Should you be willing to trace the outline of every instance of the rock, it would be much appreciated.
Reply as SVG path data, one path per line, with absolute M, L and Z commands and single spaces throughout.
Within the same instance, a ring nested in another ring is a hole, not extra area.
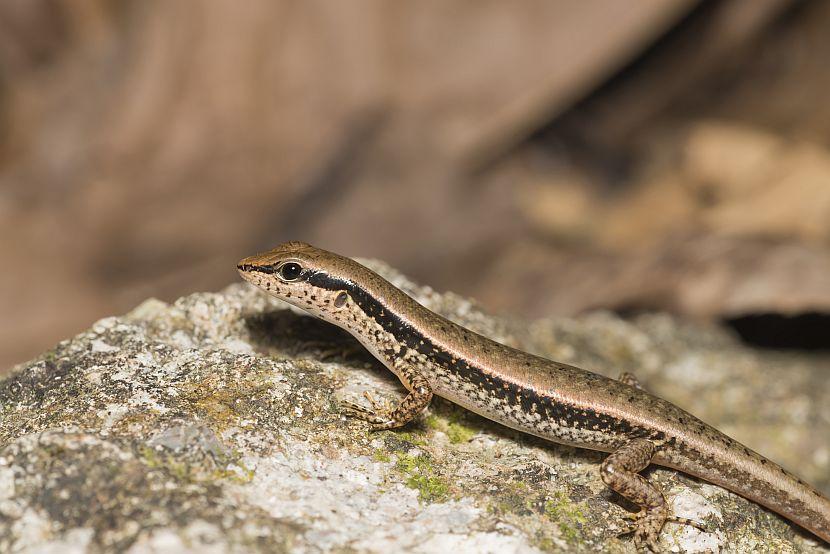
M 601 454 L 554 445 L 510 431 L 438 399 L 423 419 L 401 431 L 370 433 L 363 423 L 343 418 L 337 400 L 358 398 L 368 388 L 389 399 L 400 394 L 400 385 L 347 334 L 306 316 L 240 282 L 217 294 L 195 293 L 170 305 L 150 299 L 125 316 L 106 318 L 33 361 L 19 366 L 0 382 L 0 552 L 395 552 L 499 552 L 582 551 L 635 552 L 629 538 L 617 538 L 625 511 L 597 477 Z M 830 389 L 827 357 L 750 351 L 720 329 L 681 323 L 661 314 L 625 321 L 604 312 L 573 319 L 541 320 L 529 324 L 490 317 L 467 300 L 414 285 L 389 268 L 375 262 L 375 267 L 426 305 L 478 331 L 517 346 L 614 376 L 623 370 L 634 370 L 647 387 L 693 411 L 829 491 L 830 487 Z M 827 552 L 826 547 L 771 513 L 724 490 L 668 470 L 653 469 L 648 476 L 664 490 L 678 514 L 706 522 L 710 532 L 668 525 L 662 539 L 667 550 L 692 552 L 727 551 Z

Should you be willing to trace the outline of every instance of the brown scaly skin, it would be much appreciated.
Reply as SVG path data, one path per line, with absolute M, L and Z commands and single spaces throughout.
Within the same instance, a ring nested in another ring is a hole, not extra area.
M 506 426 L 559 443 L 611 453 L 601 466 L 600 475 L 608 486 L 641 507 L 632 528 L 636 545 L 656 549 L 660 531 L 666 522 L 695 523 L 671 516 L 663 494 L 638 473 L 652 463 L 673 468 L 729 489 L 772 510 L 830 543 L 830 500 L 792 474 L 676 406 L 643 390 L 632 375 L 624 374 L 617 380 L 510 348 L 453 323 L 422 306 L 374 272 L 352 260 L 302 243 L 292 242 L 241 261 L 237 266 L 243 278 L 281 299 L 350 332 L 400 379 L 410 393 L 396 406 L 380 405 L 367 394 L 372 410 L 348 402 L 345 407 L 349 414 L 369 422 L 375 430 L 400 427 L 418 415 L 436 394 Z

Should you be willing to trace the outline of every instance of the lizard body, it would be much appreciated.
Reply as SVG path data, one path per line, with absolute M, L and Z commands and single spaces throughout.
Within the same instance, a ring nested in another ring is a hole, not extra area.
M 299 242 L 286 243 L 266 253 L 244 259 L 237 266 L 242 277 L 271 294 L 350 332 L 400 379 L 410 392 L 396 407 L 380 405 L 367 394 L 372 410 L 350 403 L 345 406 L 350 414 L 370 422 L 374 429 L 394 429 L 407 423 L 425 409 L 434 393 L 500 424 L 559 443 L 610 453 L 599 470 L 604 483 L 642 508 L 632 528 L 636 543 L 654 548 L 665 522 L 695 523 L 671 516 L 663 494 L 638 473 L 652 463 L 672 468 L 721 486 L 769 508 L 830 543 L 830 499 L 784 469 L 673 404 L 643 390 L 632 376 L 625 374 L 618 380 L 530 354 L 491 340 L 450 321 L 423 306 L 371 270 L 350 259 Z

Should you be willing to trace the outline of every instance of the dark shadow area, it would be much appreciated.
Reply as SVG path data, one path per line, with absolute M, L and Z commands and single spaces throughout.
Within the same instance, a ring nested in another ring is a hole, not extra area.
M 774 313 L 752 314 L 731 318 L 724 319 L 723 323 L 735 331 L 745 343 L 762 348 L 813 350 L 830 350 L 830 314 L 814 312 L 810 312 L 791 316 Z
M 370 365 L 380 364 L 356 339 L 343 329 L 311 317 L 296 314 L 288 310 L 279 310 L 250 316 L 245 319 L 245 323 L 251 334 L 253 343 L 264 353 L 282 352 L 294 357 L 306 355 L 325 361 L 336 359 L 348 359 Z

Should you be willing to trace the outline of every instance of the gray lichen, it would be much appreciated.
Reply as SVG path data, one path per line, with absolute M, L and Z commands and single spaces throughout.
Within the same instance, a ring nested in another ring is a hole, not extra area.
M 362 423 L 343 418 L 337 404 L 341 398 L 358 399 L 365 388 L 392 399 L 402 391 L 393 378 L 344 333 L 295 312 L 240 283 L 217 294 L 193 294 L 170 305 L 150 299 L 125 316 L 108 318 L 32 362 L 19 366 L 0 382 L 0 552 L 68 551 L 189 552 L 441 552 L 634 551 L 629 539 L 617 537 L 625 510 L 598 479 L 597 467 L 603 455 L 552 445 L 500 427 L 438 399 L 419 422 L 401 431 L 370 433 Z M 389 268 L 375 266 L 426 305 L 478 331 L 516 346 L 612 375 L 633 370 L 646 385 L 792 468 L 827 491 L 830 487 L 830 442 L 830 399 L 827 358 L 749 351 L 719 329 L 684 324 L 658 314 L 627 322 L 600 312 L 577 319 L 521 323 L 489 317 L 467 300 L 414 285 Z M 667 494 L 678 514 L 704 521 L 712 532 L 669 526 L 662 541 L 667 550 L 692 552 L 731 551 L 819 552 L 827 550 L 773 514 L 722 489 L 658 468 L 649 475 Z

